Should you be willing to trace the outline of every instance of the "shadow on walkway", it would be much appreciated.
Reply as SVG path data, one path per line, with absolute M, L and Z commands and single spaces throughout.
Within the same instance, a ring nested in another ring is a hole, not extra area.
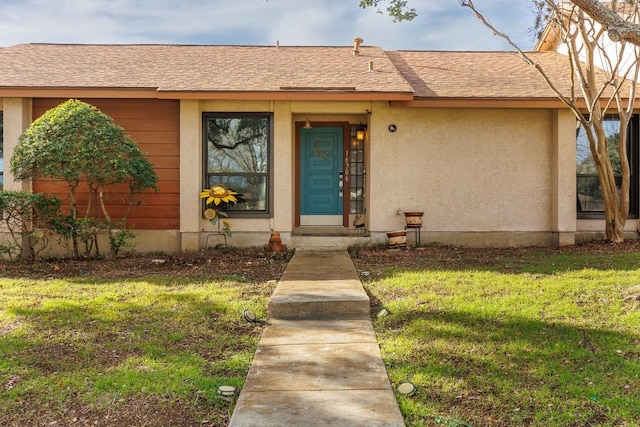
M 286 269 L 269 303 L 270 321 L 264 332 L 230 422 L 230 427 L 281 426 L 405 426 L 388 379 L 370 319 L 370 303 L 346 249 L 297 249 Z

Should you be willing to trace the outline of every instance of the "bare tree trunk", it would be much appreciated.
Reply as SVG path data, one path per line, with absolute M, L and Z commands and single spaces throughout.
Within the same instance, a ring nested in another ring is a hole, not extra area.
M 73 184 L 69 184 L 70 194 L 70 210 L 72 221 L 72 227 L 73 227 L 71 236 L 72 240 L 73 249 L 74 257 L 79 259 L 79 252 L 77 232 L 76 226 L 77 214 L 77 208 L 75 196 L 75 192 L 78 184 L 77 183 Z
M 98 187 L 98 199 L 101 210 L 105 218 L 106 225 L 107 231 L 107 235 L 110 242 L 113 238 L 113 229 L 110 216 L 106 208 L 104 201 L 104 187 L 101 183 Z
M 585 15 L 582 9 L 574 5 L 583 6 L 587 12 L 592 12 L 593 6 L 598 6 L 594 13 L 605 12 L 600 18 L 636 24 L 638 19 L 637 7 L 632 14 L 625 14 L 626 21 L 617 11 L 616 1 L 612 2 L 612 10 L 604 10 L 598 2 L 587 0 L 568 2 L 544 1 L 552 14 L 550 25 L 555 25 L 567 50 L 571 87 L 563 91 L 556 87 L 543 68 L 511 41 L 508 36 L 496 30 L 475 7 L 472 0 L 459 0 L 461 5 L 470 8 L 477 18 L 495 34 L 506 40 L 527 63 L 535 68 L 558 97 L 574 114 L 585 130 L 589 143 L 589 148 L 596 167 L 604 203 L 605 231 L 608 240 L 615 243 L 624 241 L 624 231 L 629 211 L 630 172 L 627 149 L 628 125 L 632 115 L 639 72 L 639 49 L 634 46 L 635 60 L 629 64 L 625 51 L 626 43 L 620 43 L 615 54 L 610 57 L 603 40 L 607 28 L 597 25 Z M 607 113 L 619 116 L 620 126 L 617 149 L 621 167 L 621 180 L 619 188 L 616 184 L 616 177 L 608 149 L 609 140 L 604 127 Z M 624 82 L 630 87 L 628 97 L 623 99 L 621 93 Z M 597 63 L 596 58 L 602 59 L 602 64 Z
M 614 12 L 615 8 L 609 8 L 598 0 L 572 0 L 572 2 L 583 10 L 592 18 L 607 28 L 608 36 L 614 41 L 625 41 L 640 47 L 640 26 L 636 23 L 627 21 L 621 17 L 618 13 Z M 612 4 L 617 2 L 611 1 Z

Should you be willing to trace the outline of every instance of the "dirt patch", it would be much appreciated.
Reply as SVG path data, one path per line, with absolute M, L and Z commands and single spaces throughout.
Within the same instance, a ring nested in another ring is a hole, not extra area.
M 35 262 L 7 261 L 0 263 L 0 275 L 6 277 L 57 278 L 82 277 L 108 278 L 127 278 L 151 275 L 182 277 L 200 276 L 215 279 L 226 279 L 235 277 L 247 282 L 263 282 L 279 279 L 291 255 L 290 252 L 280 254 L 270 253 L 254 249 L 225 249 L 193 253 L 179 254 L 139 254 L 111 259 L 60 259 L 40 260 Z
M 397 268 L 419 268 L 423 267 L 452 269 L 459 268 L 472 268 L 476 266 L 488 267 L 495 266 L 504 266 L 506 260 L 518 261 L 526 258 L 530 260 L 532 254 L 547 254 L 551 255 L 574 254 L 588 254 L 592 255 L 605 254 L 640 253 L 640 240 L 632 240 L 617 244 L 599 241 L 576 245 L 559 247 L 524 247 L 502 248 L 470 248 L 434 245 L 417 248 L 395 249 L 390 250 L 383 247 L 365 247 L 354 248 L 350 250 L 352 258 L 358 270 L 372 273 Z
M 204 401 L 198 402 L 197 397 L 192 401 L 184 401 L 154 396 L 134 396 L 110 402 L 103 408 L 81 404 L 66 408 L 60 413 L 56 410 L 51 411 L 36 402 L 24 401 L 24 406 L 28 408 L 40 408 L 36 411 L 32 409 L 22 413 L 20 422 L 15 423 L 1 424 L 8 427 L 36 426 L 101 426 L 105 427 L 165 426 L 185 427 L 198 426 L 223 426 L 227 424 L 230 414 L 225 410 L 213 407 Z
M 292 255 L 291 251 L 280 254 L 269 253 L 258 249 L 233 249 L 227 249 L 183 254 L 157 255 L 139 254 L 113 259 L 66 259 L 42 260 L 32 263 L 16 261 L 0 262 L 0 275 L 6 277 L 30 277 L 34 278 L 79 277 L 115 278 L 154 275 L 182 277 L 199 276 L 224 279 L 234 277 L 251 282 L 263 282 L 279 279 Z M 617 244 L 602 241 L 556 248 L 546 247 L 488 248 L 462 248 L 451 246 L 427 246 L 419 248 L 395 249 L 391 250 L 383 246 L 364 246 L 349 250 L 358 268 L 372 271 L 393 268 L 417 268 L 427 266 L 451 267 L 480 265 L 488 266 L 502 262 L 506 257 L 513 259 L 523 258 L 534 253 L 563 254 L 604 254 L 640 252 L 640 239 Z

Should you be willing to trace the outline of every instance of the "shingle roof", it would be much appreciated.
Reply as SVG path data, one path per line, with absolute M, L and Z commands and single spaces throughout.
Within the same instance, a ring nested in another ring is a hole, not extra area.
M 413 99 L 445 100 L 450 99 L 557 99 L 536 70 L 528 66 L 516 52 L 386 51 L 378 47 L 362 46 L 359 54 L 353 55 L 353 47 L 338 47 L 163 45 L 86 45 L 64 44 L 24 44 L 0 49 L 0 95 L 29 89 L 33 93 L 41 90 L 94 89 L 128 90 L 135 89 L 163 92 L 165 97 L 185 97 L 187 92 L 196 97 L 208 94 L 213 98 L 227 94 L 240 94 L 245 99 L 268 99 L 276 94 L 280 99 L 308 93 L 308 99 L 323 99 L 326 94 L 337 94 L 345 99 L 368 99 L 409 101 Z M 555 52 L 529 52 L 530 57 L 541 63 L 554 82 L 562 89 L 569 89 L 567 57 Z
M 389 51 L 388 55 L 414 89 L 416 98 L 551 98 L 556 97 L 537 71 L 529 65 L 515 52 L 481 52 L 419 51 Z M 554 52 L 529 52 L 528 55 L 543 66 L 555 83 L 562 88 L 567 88 L 569 83 L 563 77 L 568 75 L 567 57 Z
M 203 46 L 191 45 L 85 45 L 23 44 L 0 49 L 0 87 L 61 88 L 156 88 L 160 91 L 264 92 L 290 90 L 339 90 L 357 92 L 410 93 L 412 90 L 381 48 L 362 46 L 358 55 L 354 55 L 352 47 Z M 374 72 L 369 72 L 369 62 L 373 62 Z

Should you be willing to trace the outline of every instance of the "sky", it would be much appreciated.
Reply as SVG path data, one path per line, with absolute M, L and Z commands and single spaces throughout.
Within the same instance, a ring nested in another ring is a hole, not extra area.
M 358 6 L 359 0 L 0 0 L 0 46 L 4 47 L 22 43 L 171 44 L 256 45 L 275 45 L 277 41 L 283 46 L 351 46 L 355 37 L 363 37 L 364 45 L 378 46 L 386 50 L 470 50 L 475 51 L 512 50 L 503 40 L 496 36 L 473 15 L 470 9 L 461 7 L 458 0 L 407 0 L 417 11 L 419 16 L 410 22 L 395 23 L 385 14 L 380 14 L 374 9 L 361 10 Z M 532 49 L 535 43 L 530 30 L 534 21 L 530 0 L 474 0 L 475 5 L 499 31 L 509 35 L 522 50 Z

